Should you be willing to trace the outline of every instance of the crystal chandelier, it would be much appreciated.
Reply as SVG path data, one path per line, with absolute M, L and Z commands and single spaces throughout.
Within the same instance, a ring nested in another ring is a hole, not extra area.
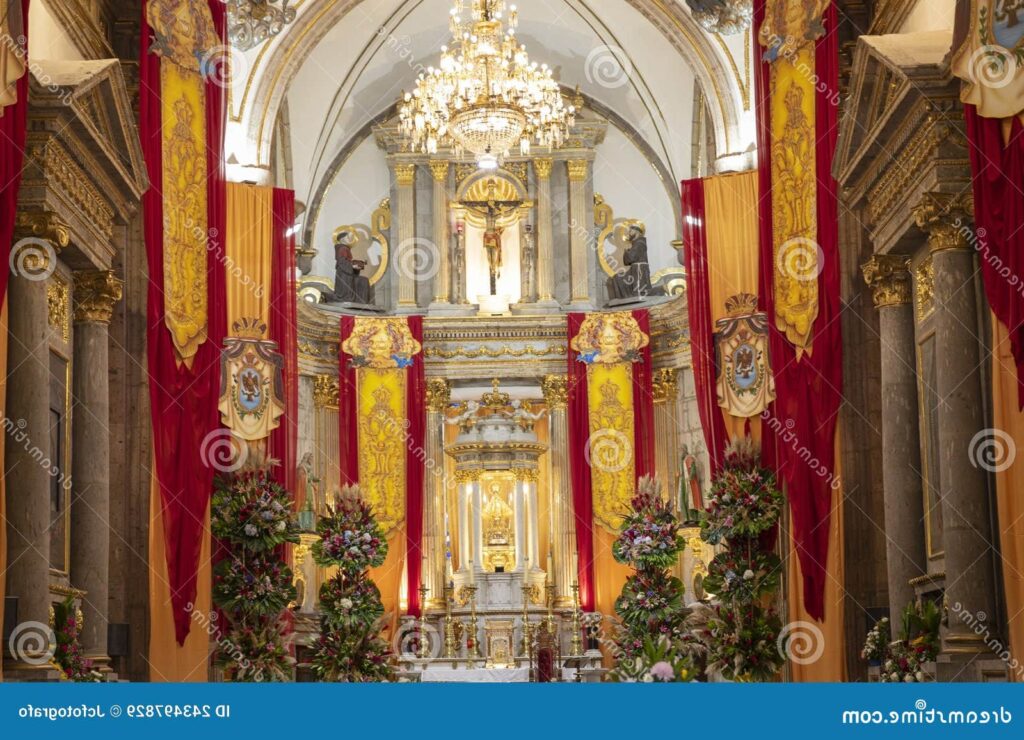
M 742 31 L 750 26 L 753 13 L 752 0 L 686 0 L 694 18 L 706 31 L 723 35 L 733 35 Z
M 296 19 L 296 9 L 288 7 L 290 0 L 225 0 L 228 7 L 228 32 L 231 43 L 239 50 L 246 51 L 279 34 L 285 26 Z
M 451 44 L 441 48 L 440 64 L 419 75 L 414 92 L 404 93 L 399 109 L 401 134 L 410 149 L 433 156 L 440 147 L 451 147 L 458 157 L 468 151 L 475 156 L 480 167 L 491 170 L 517 146 L 521 154 L 528 155 L 532 144 L 555 149 L 562 144 L 575 121 L 576 107 L 564 104 L 559 87 L 547 65 L 531 62 L 524 45 L 519 45 L 514 35 L 519 21 L 515 5 L 510 7 L 505 30 L 505 0 L 470 0 L 470 19 L 464 19 L 466 1 L 456 0 L 450 14 Z

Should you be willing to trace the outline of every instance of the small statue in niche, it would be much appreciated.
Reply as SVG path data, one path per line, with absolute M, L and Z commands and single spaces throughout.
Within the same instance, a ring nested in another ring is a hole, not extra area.
M 364 305 L 372 305 L 374 300 L 373 289 L 368 278 L 362 275 L 367 263 L 362 260 L 355 259 L 352 252 L 352 246 L 356 240 L 356 235 L 350 231 L 340 231 L 337 236 L 335 242 L 336 269 L 335 274 L 335 285 L 331 302 L 336 303 L 350 303 Z
M 647 243 L 644 227 L 640 224 L 631 224 L 627 230 L 626 241 L 629 245 L 623 254 L 624 267 L 607 280 L 607 288 L 610 301 L 625 303 L 641 301 L 649 297 L 662 294 L 660 290 L 652 287 L 648 257 Z
M 535 294 L 535 270 L 536 248 L 532 224 L 524 224 L 523 228 L 522 249 L 522 297 L 524 302 L 531 302 L 536 299 Z

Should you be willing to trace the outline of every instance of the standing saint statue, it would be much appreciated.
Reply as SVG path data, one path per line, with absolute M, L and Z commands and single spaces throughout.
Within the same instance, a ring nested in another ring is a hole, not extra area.
M 485 220 L 485 229 L 483 239 L 483 245 L 486 251 L 488 263 L 490 280 L 490 295 L 497 296 L 497 284 L 501 274 L 502 262 L 502 237 L 503 229 L 498 226 L 499 219 L 514 212 L 522 205 L 522 201 L 499 201 L 496 196 L 497 182 L 493 178 L 487 182 L 487 200 L 481 201 L 467 201 L 461 204 L 484 216 Z

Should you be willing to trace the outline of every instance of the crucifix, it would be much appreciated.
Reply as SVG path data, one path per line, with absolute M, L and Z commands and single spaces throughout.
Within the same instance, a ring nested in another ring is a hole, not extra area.
M 497 296 L 497 282 L 501 274 L 502 262 L 502 244 L 501 239 L 504 229 L 498 226 L 499 219 L 512 213 L 522 205 L 522 201 L 499 201 L 496 197 L 497 182 L 492 178 L 487 184 L 487 200 L 481 201 L 466 201 L 461 204 L 485 217 L 485 229 L 483 237 L 483 245 L 486 251 L 490 276 L 490 295 Z

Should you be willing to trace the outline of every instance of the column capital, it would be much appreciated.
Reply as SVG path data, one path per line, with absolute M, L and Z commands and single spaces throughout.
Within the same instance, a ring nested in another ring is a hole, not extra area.
M 316 408 L 339 408 L 340 396 L 340 382 L 338 378 L 330 375 L 317 375 L 314 379 L 314 390 L 313 394 L 314 404 Z
M 656 371 L 653 375 L 652 382 L 653 400 L 655 404 L 670 402 L 676 400 L 678 396 L 678 378 L 677 369 L 661 369 Z
M 865 281 L 873 292 L 875 308 L 910 304 L 912 300 L 912 290 L 909 269 L 909 258 L 902 255 L 876 255 L 861 266 Z
M 548 180 L 550 177 L 553 165 L 553 160 L 549 158 L 542 159 L 535 159 L 533 163 L 538 178 L 544 180 Z
M 973 221 L 973 195 L 970 191 L 956 194 L 936 192 L 925 193 L 921 201 L 914 209 L 913 214 L 918 227 L 927 233 L 929 249 L 933 252 L 970 249 L 974 240 Z
M 547 404 L 551 410 L 566 408 L 568 399 L 568 377 L 563 375 L 547 375 L 542 382 L 542 391 Z
M 435 181 L 439 183 L 446 183 L 447 181 L 449 170 L 449 162 L 445 161 L 429 161 L 429 167 Z
M 415 177 L 416 165 L 412 163 L 395 163 L 394 168 L 396 179 L 398 185 L 404 187 L 412 186 L 415 181 Z
M 70 228 L 55 212 L 46 210 L 40 211 L 19 211 L 16 216 L 14 234 L 15 243 L 12 248 L 10 265 L 14 274 L 34 278 L 50 272 L 56 267 L 51 264 L 58 252 L 70 244 Z
M 447 379 L 441 378 L 435 378 L 428 381 L 426 397 L 428 410 L 432 412 L 443 414 L 449 405 L 451 398 L 451 386 Z
M 589 160 L 583 159 L 573 159 L 567 161 L 569 180 L 574 183 L 585 182 L 588 176 L 590 168 L 590 164 Z
M 76 323 L 91 322 L 109 324 L 113 316 L 114 305 L 123 297 L 123 283 L 112 270 L 87 270 L 74 273 L 74 319 Z

